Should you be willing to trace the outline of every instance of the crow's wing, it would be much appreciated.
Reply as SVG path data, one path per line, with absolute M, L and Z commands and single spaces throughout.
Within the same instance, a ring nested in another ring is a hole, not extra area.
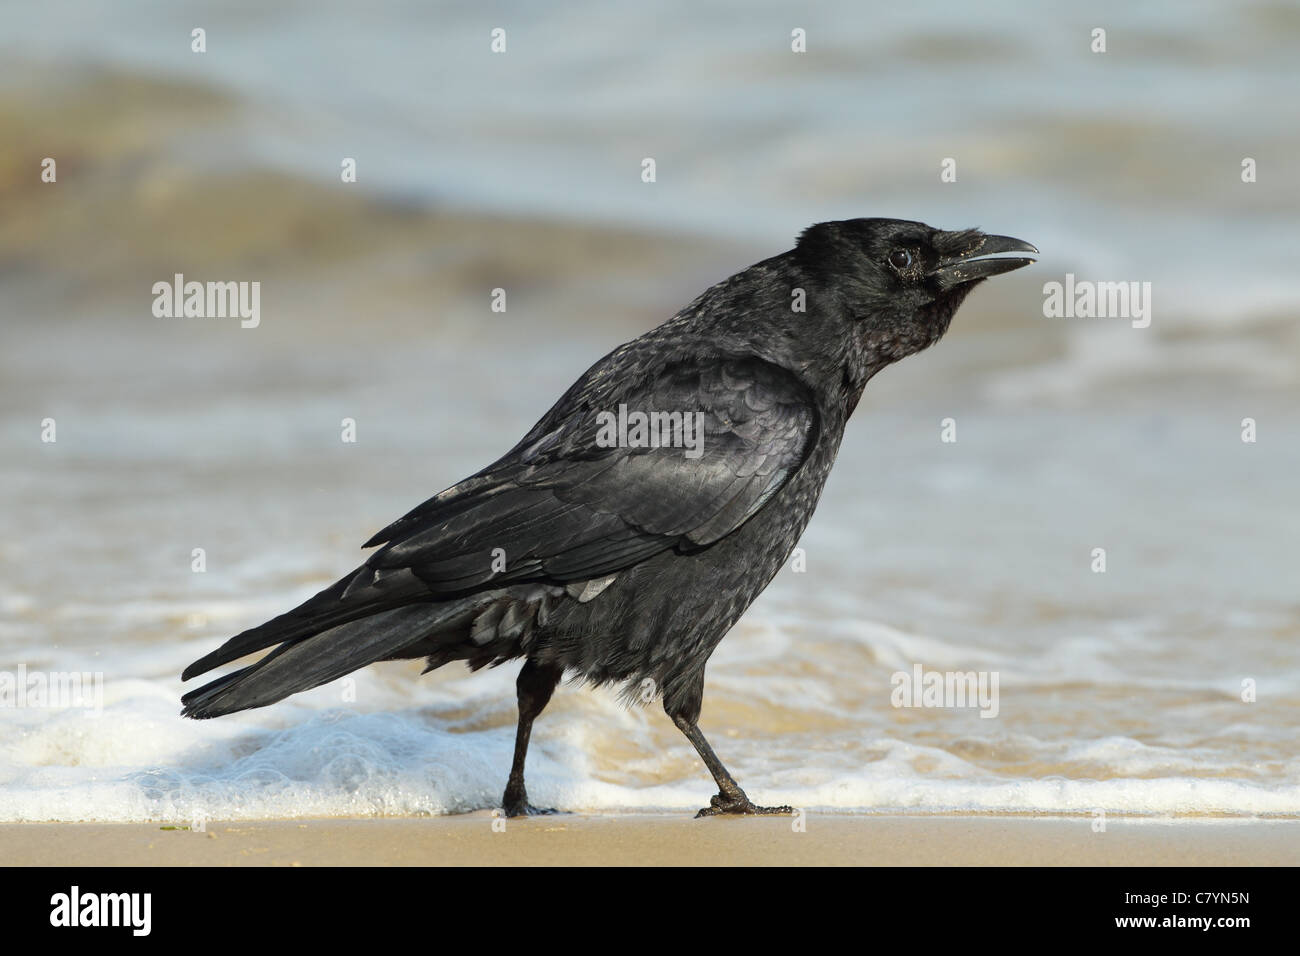
M 735 530 L 762 507 L 801 466 L 819 433 L 814 394 L 790 372 L 757 358 L 711 358 L 641 368 L 620 349 L 582 377 L 513 450 L 483 471 L 435 496 L 373 537 L 365 546 L 384 545 L 357 570 L 288 612 L 237 635 L 184 670 L 184 680 L 273 644 L 287 644 L 414 604 L 462 597 L 514 583 L 537 582 L 576 587 L 607 577 L 665 550 L 689 551 L 708 546 Z M 618 415 L 622 404 L 628 411 L 689 415 L 693 430 L 678 437 L 700 438 L 697 458 L 684 447 L 633 447 L 602 442 L 600 412 Z M 389 643 L 401 643 L 401 630 L 393 630 Z M 599 586 L 580 588 L 584 597 L 598 592 Z
M 688 360 L 621 383 L 599 375 L 594 385 L 573 388 L 510 454 L 478 475 L 433 498 L 375 536 L 368 544 L 384 543 L 359 572 L 359 585 L 399 573 L 411 573 L 434 593 L 447 594 L 520 581 L 562 584 L 608 576 L 666 549 L 692 550 L 712 544 L 741 526 L 775 494 L 804 461 L 818 434 L 816 403 L 810 390 L 790 372 L 758 358 Z M 690 422 L 690 431 L 672 433 L 681 439 L 699 438 L 696 448 L 609 446 L 611 420 L 619 418 L 622 406 L 633 424 L 636 412 L 676 415 L 671 424 Z

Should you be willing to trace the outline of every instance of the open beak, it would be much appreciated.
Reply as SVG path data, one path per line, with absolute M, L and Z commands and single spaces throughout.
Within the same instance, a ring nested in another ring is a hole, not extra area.
M 982 280 L 1020 268 L 1036 261 L 1030 258 L 1005 256 L 1001 254 L 1016 252 L 1040 253 L 1038 249 L 1029 243 L 1012 237 L 993 235 L 982 235 L 972 246 L 955 255 L 941 260 L 931 274 L 939 279 L 943 286 L 950 287 L 969 282 Z

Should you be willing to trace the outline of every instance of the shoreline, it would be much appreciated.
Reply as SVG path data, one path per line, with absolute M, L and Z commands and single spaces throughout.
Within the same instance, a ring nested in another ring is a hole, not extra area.
M 1092 817 L 808 814 L 803 832 L 795 829 L 790 818 L 694 819 L 689 813 L 564 814 L 510 820 L 482 811 L 450 817 L 334 818 L 207 823 L 203 831 L 168 829 L 157 823 L 0 823 L 0 854 L 9 866 L 197 866 L 658 865 L 1183 866 L 1283 866 L 1300 864 L 1300 819 L 1216 818 L 1109 818 L 1104 832 L 1094 832 Z

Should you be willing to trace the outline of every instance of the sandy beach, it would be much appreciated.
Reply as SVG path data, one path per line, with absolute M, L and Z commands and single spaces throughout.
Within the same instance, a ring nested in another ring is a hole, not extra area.
M 1300 821 L 1180 819 L 1166 820 L 1110 819 L 1104 833 L 1095 832 L 1089 818 L 985 816 L 882 816 L 808 815 L 804 832 L 794 831 L 788 818 L 696 820 L 685 814 L 588 815 L 570 814 L 504 821 L 487 811 L 441 818 L 284 820 L 241 823 L 209 822 L 203 832 L 162 828 L 157 824 L 12 824 L 0 826 L 0 857 L 13 866 L 311 866 L 531 865 L 602 866 L 670 865 L 1091 866 L 1279 866 L 1300 864 Z

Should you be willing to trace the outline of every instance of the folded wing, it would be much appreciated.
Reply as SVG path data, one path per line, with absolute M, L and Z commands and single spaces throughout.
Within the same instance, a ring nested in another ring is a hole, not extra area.
M 818 436 L 817 412 L 812 393 L 791 372 L 756 358 L 694 360 L 620 374 L 617 351 L 583 377 L 510 453 L 483 471 L 428 500 L 372 538 L 366 546 L 382 545 L 359 569 L 286 614 L 236 636 L 185 670 L 186 679 L 271 645 L 306 641 L 333 627 L 349 641 L 361 640 L 359 631 L 338 626 L 382 614 L 389 636 L 381 645 L 389 655 L 401 641 L 391 610 L 436 601 L 457 605 L 476 594 L 526 582 L 572 586 L 613 575 L 665 550 L 692 551 L 714 544 L 750 519 L 797 471 Z M 634 413 L 640 412 L 658 427 L 637 433 Z M 363 657 L 340 647 L 337 655 L 354 669 Z M 411 643 L 427 635 L 413 627 Z M 620 420 L 631 424 L 624 435 L 617 426 Z M 314 653 L 331 653 L 331 647 L 314 647 Z

